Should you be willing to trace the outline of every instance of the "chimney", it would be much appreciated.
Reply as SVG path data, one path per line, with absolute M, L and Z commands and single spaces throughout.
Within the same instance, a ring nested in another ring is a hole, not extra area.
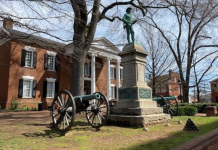
M 9 18 L 4 18 L 3 23 L 3 27 L 6 28 L 12 29 L 13 27 L 13 19 Z

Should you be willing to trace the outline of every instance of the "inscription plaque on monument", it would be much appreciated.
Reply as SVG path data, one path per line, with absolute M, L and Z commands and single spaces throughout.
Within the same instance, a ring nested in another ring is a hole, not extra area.
M 139 89 L 139 98 L 144 99 L 151 99 L 151 90 L 149 89 Z
M 119 100 L 126 99 L 137 99 L 137 88 L 128 88 L 124 89 L 119 89 Z

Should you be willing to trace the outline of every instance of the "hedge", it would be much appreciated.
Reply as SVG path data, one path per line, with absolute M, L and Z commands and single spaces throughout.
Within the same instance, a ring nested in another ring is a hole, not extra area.
M 197 108 L 192 106 L 179 106 L 178 109 L 178 113 L 173 115 L 182 116 L 194 116 L 197 112 Z
M 218 106 L 218 103 L 179 103 L 179 106 L 191 106 L 197 108 L 198 113 L 205 113 L 206 111 L 205 107 L 206 108 L 208 106 Z

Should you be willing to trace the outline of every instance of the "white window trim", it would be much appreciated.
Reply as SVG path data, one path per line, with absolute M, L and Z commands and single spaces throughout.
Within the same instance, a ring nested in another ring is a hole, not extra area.
M 110 88 L 113 87 L 114 87 L 113 90 L 113 96 L 111 96 L 111 99 L 115 99 L 115 84 L 110 84 Z M 111 93 L 110 92 L 110 94 L 111 94 Z
M 57 80 L 53 78 L 46 78 L 47 82 L 53 82 L 53 91 L 52 91 L 52 97 L 47 97 L 47 95 L 46 95 L 46 98 L 54 98 L 54 95 L 55 95 L 55 81 Z M 47 88 L 47 87 L 46 87 Z M 46 90 L 47 90 L 47 89 Z
M 47 54 L 51 56 L 55 56 L 54 57 L 58 54 L 55 52 L 51 51 L 47 51 Z
M 110 65 L 110 71 L 111 71 L 111 68 L 113 68 L 113 72 L 112 77 L 110 75 L 110 79 L 115 79 L 114 76 L 114 71 L 115 65 Z M 111 73 L 111 72 L 110 72 L 110 73 Z
M 172 93 L 172 88 L 170 84 L 169 87 L 169 92 Z
M 174 76 L 174 83 L 177 83 L 177 80 Z
M 29 75 L 25 76 L 22 76 L 23 80 L 27 80 L 30 81 L 30 97 L 23 97 L 22 95 L 22 98 L 32 98 L 32 94 L 33 82 L 34 77 L 32 76 L 27 76 Z
M 32 53 L 31 58 L 31 67 L 25 65 L 24 67 L 29 68 L 33 68 L 33 52 L 34 52 L 36 48 L 30 46 L 26 46 L 23 48 L 27 51 Z

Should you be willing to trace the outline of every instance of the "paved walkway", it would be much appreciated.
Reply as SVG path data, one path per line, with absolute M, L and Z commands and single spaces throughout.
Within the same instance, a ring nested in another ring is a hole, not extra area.
M 186 143 L 184 143 L 175 148 L 171 149 L 172 150 L 218 150 L 218 128 L 216 129 L 215 129 L 205 134 L 195 138 L 191 140 Z M 206 117 L 206 114 L 204 113 L 199 113 L 195 115 L 198 116 Z

